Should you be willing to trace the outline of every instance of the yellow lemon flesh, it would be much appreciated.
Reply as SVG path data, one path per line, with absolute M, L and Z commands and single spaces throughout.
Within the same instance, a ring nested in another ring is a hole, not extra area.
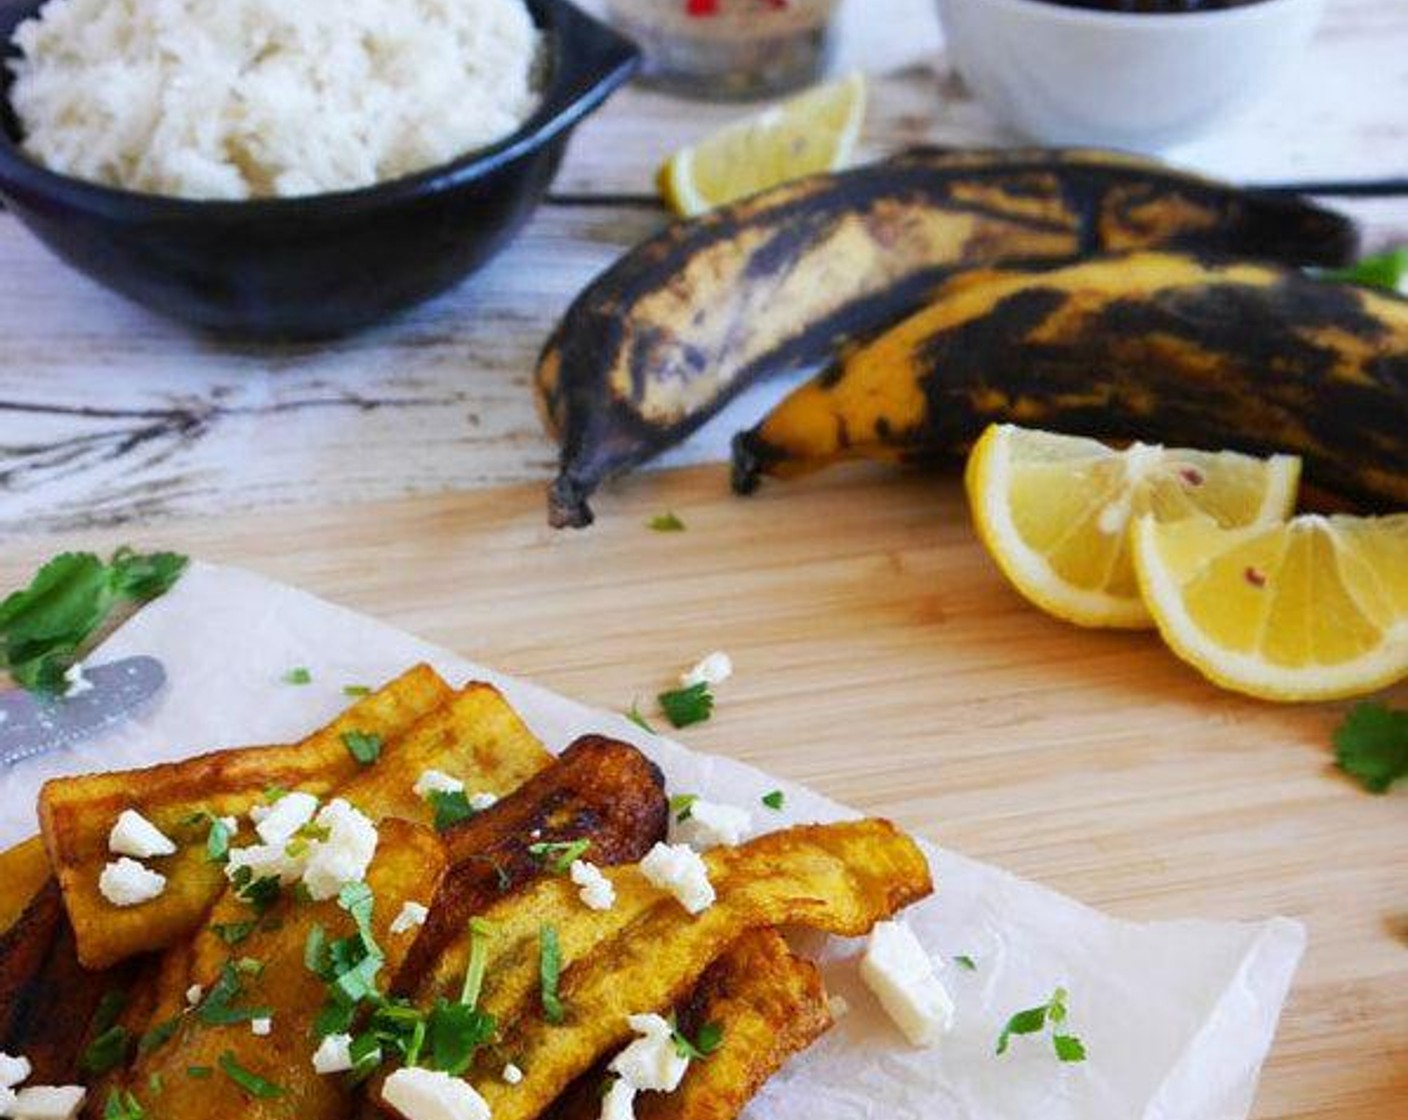
M 808 90 L 774 107 L 725 128 L 671 156 L 658 173 L 658 186 L 667 204 L 678 216 L 691 217 L 773 186 L 814 173 L 839 170 L 850 163 L 865 115 L 866 89 L 863 75 L 858 74 Z
M 1146 513 L 1156 523 L 1170 523 L 1201 515 L 1226 528 L 1282 522 L 1294 506 L 1301 461 L 1286 455 L 1264 459 L 1228 452 L 1206 452 L 1137 444 L 1119 451 L 1096 441 L 1003 424 L 990 426 L 972 451 L 965 480 L 978 535 L 1005 575 L 1026 598 L 1057 617 L 1088 627 L 1149 628 L 1155 624 L 1141 597 L 1130 550 L 1129 527 Z
M 1408 676 L 1408 515 L 1374 518 L 1306 515 L 1281 525 L 1228 529 L 1202 518 L 1164 525 L 1148 517 L 1137 524 L 1133 536 L 1135 563 L 1142 592 L 1165 641 L 1182 658 L 1221 686 L 1262 698 L 1284 701 L 1330 700 L 1367 693 Z

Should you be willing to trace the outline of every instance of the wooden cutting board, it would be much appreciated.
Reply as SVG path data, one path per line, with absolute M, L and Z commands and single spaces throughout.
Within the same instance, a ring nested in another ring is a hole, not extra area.
M 733 754 L 1130 919 L 1299 917 L 1310 926 L 1310 946 L 1262 1084 L 1258 1118 L 1408 1118 L 1408 798 L 1368 796 L 1334 773 L 1327 743 L 1344 706 L 1277 707 L 1222 694 L 1173 659 L 1154 636 L 1083 632 L 1039 615 L 1008 590 L 973 538 L 958 483 L 858 467 L 732 499 L 720 467 L 638 477 L 599 500 L 600 524 L 582 534 L 546 529 L 540 486 L 152 528 L 147 534 L 12 543 L 0 560 L 0 586 L 13 587 L 57 547 L 172 546 L 213 561 L 244 564 L 365 611 L 482 661 L 609 709 L 643 705 L 681 669 L 712 649 L 726 649 L 737 663 L 712 722 L 680 733 L 690 746 Z M 669 509 L 685 520 L 686 532 L 652 533 L 644 522 Z

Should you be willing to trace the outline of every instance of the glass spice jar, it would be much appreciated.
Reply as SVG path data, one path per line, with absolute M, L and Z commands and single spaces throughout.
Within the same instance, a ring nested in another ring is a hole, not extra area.
M 647 57 L 643 78 L 650 85 L 691 96 L 724 100 L 747 99 L 786 93 L 813 83 L 827 68 L 833 19 L 839 0 L 605 0 L 612 21 L 641 45 Z

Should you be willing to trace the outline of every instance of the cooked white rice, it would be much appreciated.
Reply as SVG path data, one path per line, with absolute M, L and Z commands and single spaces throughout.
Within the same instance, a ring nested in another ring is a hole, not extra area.
M 539 35 L 522 0 L 48 0 L 37 17 L 20 24 L 13 39 L 22 51 L 11 96 L 30 156 L 54 171 L 149 193 L 209 199 L 302 195 L 355 188 L 430 167 L 503 138 L 522 124 L 538 102 L 534 86 Z

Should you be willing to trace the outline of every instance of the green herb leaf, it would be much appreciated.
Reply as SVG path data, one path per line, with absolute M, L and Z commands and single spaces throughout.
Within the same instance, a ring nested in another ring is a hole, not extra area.
M 211 815 L 210 826 L 206 841 L 206 852 L 207 858 L 210 862 L 223 863 L 227 861 L 231 834 L 230 830 L 223 821 Z
M 1052 1039 L 1055 1052 L 1060 1061 L 1069 1063 L 1085 1061 L 1087 1056 L 1085 1048 L 1081 1040 L 1074 1035 L 1056 1034 Z
M 1397 781 L 1408 775 L 1408 711 L 1393 710 L 1380 703 L 1359 703 L 1351 710 L 1334 734 L 1337 764 L 1340 769 L 1357 780 L 1367 791 L 1383 794 Z
M 189 1065 L 186 1070 L 187 1076 L 192 1079 L 201 1080 L 209 1079 L 213 1072 L 212 1067 L 204 1065 Z
M 248 904 L 261 916 L 276 903 L 281 894 L 282 887 L 278 876 L 266 876 L 255 879 L 249 866 L 239 867 L 231 881 L 237 897 Z
M 545 869 L 554 874 L 565 874 L 576 860 L 582 857 L 591 847 L 591 840 L 586 837 L 571 841 L 547 841 L 534 843 L 528 846 L 528 852 L 543 865 Z
M 646 523 L 650 529 L 657 532 L 680 532 L 686 529 L 685 523 L 673 512 L 668 512 L 654 517 Z
M 145 1056 L 158 1049 L 172 1038 L 181 1025 L 181 1016 L 175 1016 L 151 1027 L 140 1037 L 137 1048 L 139 1056 Z
M 714 698 L 706 681 L 687 687 L 660 693 L 657 698 L 659 705 L 672 726 L 678 729 L 709 720 L 713 709 Z
M 106 1100 L 103 1112 L 103 1120 L 144 1120 L 145 1112 L 135 1095 L 129 1091 L 111 1090 Z
M 216 923 L 211 926 L 212 932 L 227 945 L 234 946 L 245 940 L 257 927 L 258 923 L 254 921 L 232 923 Z
M 763 805 L 775 811 L 780 811 L 784 808 L 785 796 L 783 790 L 774 790 L 762 796 L 761 801 Z
M 285 1090 L 276 1084 L 248 1070 L 239 1063 L 233 1051 L 225 1050 L 218 1060 L 219 1067 L 228 1077 L 250 1095 L 259 1099 L 270 1099 L 284 1096 Z
M 542 1009 L 548 1022 L 555 1025 L 564 1022 L 565 1012 L 558 991 L 561 968 L 561 954 L 557 930 L 551 923 L 542 923 L 539 933 L 539 967 Z
M 1398 292 L 1408 277 L 1408 247 L 1401 247 L 1393 250 L 1365 257 L 1355 264 L 1344 269 L 1326 270 L 1319 274 L 1324 279 L 1353 283 Z
M 694 1040 L 690 1040 L 677 1026 L 672 1029 L 672 1040 L 676 1050 L 680 1057 L 692 1060 L 705 1060 L 717 1050 L 722 1043 L 724 1035 L 723 1027 L 719 1023 L 707 1022 L 700 1027 Z
M 690 794 L 679 794 L 669 798 L 669 811 L 674 815 L 677 822 L 682 823 L 691 818 L 693 806 L 698 799 L 698 795 Z
M 120 989 L 110 989 L 102 995 L 89 1026 L 89 1037 L 95 1037 L 115 1025 L 120 1015 L 127 1005 L 128 999 L 127 993 Z
M 280 679 L 285 684 L 296 686 L 304 686 L 310 684 L 313 678 L 310 670 L 303 666 L 296 666 L 286 671 Z
M 113 1025 L 91 1040 L 80 1057 L 80 1071 L 91 1076 L 100 1076 L 124 1063 L 127 1057 L 130 1040 L 129 1030 L 120 1025 Z
M 460 1001 L 465 1006 L 474 1008 L 477 1004 L 487 966 L 488 944 L 493 929 L 488 922 L 476 917 L 469 921 L 470 943 L 470 951 Z
M 364 766 L 377 762 L 384 744 L 381 735 L 354 730 L 341 734 L 341 740 L 355 760 Z
M 431 1068 L 455 1075 L 461 1074 L 468 1068 L 478 1048 L 493 1039 L 497 1028 L 494 1017 L 461 1003 L 452 1003 L 441 997 L 436 1003 L 427 1019 L 426 1036 L 429 1048 Z
M 53 558 L 38 571 L 27 587 L 11 594 L 0 603 L 0 669 L 6 669 L 22 687 L 42 693 L 63 694 L 69 686 L 64 674 L 75 662 L 81 647 L 105 621 L 118 602 L 144 602 L 167 590 L 185 567 L 186 559 L 166 552 L 143 557 L 126 548 L 118 550 L 106 565 L 93 553 L 65 553 Z
M 434 827 L 437 832 L 444 832 L 461 822 L 469 819 L 476 814 L 464 791 L 443 791 L 437 790 L 431 792 L 428 799 L 434 811 Z
M 971 972 L 977 971 L 977 964 L 971 956 L 964 954 L 960 954 L 952 958 L 955 964 L 964 969 Z
M 1007 1050 L 1012 1036 L 1038 1033 L 1045 1028 L 1048 1008 L 1046 1004 L 1015 1013 L 1008 1021 L 1000 1035 L 996 1050 L 997 1054 L 1004 1054 Z
M 371 687 L 364 685 L 350 684 L 343 686 L 342 691 L 345 696 L 352 697 L 365 697 L 370 695 L 372 691 Z
M 249 972 L 249 969 L 242 969 L 234 962 L 226 962 L 221 969 L 220 975 L 196 1010 L 196 1017 L 205 1025 L 213 1026 L 234 1024 L 272 1016 L 272 1009 L 260 1006 L 238 1006 L 233 1002 L 242 992 L 241 972 Z
M 639 710 L 638 700 L 632 702 L 632 706 L 625 714 L 630 721 L 643 730 L 651 734 L 659 734 L 650 724 Z

